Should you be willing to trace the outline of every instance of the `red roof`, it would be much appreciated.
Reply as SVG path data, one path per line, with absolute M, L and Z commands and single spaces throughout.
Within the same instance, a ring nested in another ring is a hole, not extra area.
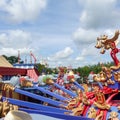
M 27 73 L 27 69 L 18 68 L 4 67 L 0 67 L 0 75 L 15 75 L 19 74 L 22 75 L 26 75 Z

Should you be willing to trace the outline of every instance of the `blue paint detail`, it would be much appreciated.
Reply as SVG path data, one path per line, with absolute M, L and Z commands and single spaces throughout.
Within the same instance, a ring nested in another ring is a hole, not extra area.
M 73 82 L 75 85 L 83 91 L 84 91 L 84 88 L 79 84 L 78 83 L 76 80 L 75 82 Z
M 103 87 L 101 83 L 99 82 L 97 82 L 100 88 L 103 89 Z
M 35 64 L 30 64 L 32 63 L 28 64 L 24 64 L 20 63 L 22 64 L 14 64 L 12 65 L 16 68 L 34 68 L 35 66 Z
M 52 117 L 61 119 L 66 120 L 83 120 L 81 119 L 86 120 L 92 120 L 94 119 L 87 118 L 80 116 L 75 116 L 63 114 L 59 113 L 48 112 L 42 111 L 32 110 L 24 109 L 20 109 L 22 110 L 29 113 L 33 113 L 40 114 Z
M 118 70 L 112 70 L 111 74 L 112 74 L 111 80 L 115 82 L 116 83 L 112 85 L 109 85 L 107 86 L 113 89 L 120 89 L 120 83 L 119 83 L 116 81 L 115 81 L 114 76 L 115 72 L 120 72 L 120 69 L 116 69 Z
M 98 110 L 98 108 L 93 105 L 90 107 L 89 107 L 88 111 L 87 109 L 86 117 L 88 117 L 88 113 L 90 109 L 91 108 L 95 108 L 93 109 Z
M 30 97 L 41 101 L 46 102 L 50 104 L 55 106 L 59 106 L 60 107 L 62 105 L 67 105 L 65 103 L 58 101 L 53 100 L 49 98 L 43 97 L 44 96 L 37 95 L 33 93 L 28 92 L 17 88 L 16 87 L 15 92 L 16 92 Z
M 54 82 L 54 86 L 55 86 L 60 89 L 69 94 L 70 96 L 74 97 L 78 96 L 76 94 L 71 91 L 70 91 L 59 85 L 55 83 Z
M 60 100 L 65 101 L 63 100 L 68 100 L 68 99 L 64 97 L 50 91 L 40 87 L 34 86 L 34 88 L 41 91 L 42 92 L 52 96 Z
M 57 113 L 72 112 L 70 110 L 66 110 L 61 108 L 58 108 L 50 106 L 46 106 L 39 104 L 25 101 L 15 99 L 11 98 L 2 97 L 3 100 L 6 100 L 7 99 L 9 103 L 20 106 L 24 107 L 28 107 L 30 110 L 30 108 L 38 110 L 52 112 L 50 111 Z
M 107 112 L 106 120 L 108 120 L 110 115 L 110 112 L 114 111 L 118 113 L 118 117 L 120 120 L 120 112 L 117 108 L 116 106 L 111 106 L 110 110 Z
M 37 89 L 33 87 L 27 87 L 29 88 L 24 88 L 22 89 L 28 91 L 35 90 Z
M 119 89 L 119 83 L 117 82 L 116 81 L 114 85 L 109 85 L 110 88 L 115 89 Z

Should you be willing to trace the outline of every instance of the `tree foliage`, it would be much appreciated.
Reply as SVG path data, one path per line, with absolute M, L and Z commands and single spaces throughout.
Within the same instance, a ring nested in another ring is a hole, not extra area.
M 4 57 L 12 64 L 14 64 L 18 62 L 18 57 L 14 56 L 6 57 L 8 56 L 3 55 L 3 57 Z

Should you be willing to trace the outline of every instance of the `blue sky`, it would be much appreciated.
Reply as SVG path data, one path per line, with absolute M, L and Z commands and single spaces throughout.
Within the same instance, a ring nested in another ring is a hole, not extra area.
M 108 51 L 103 55 L 99 54 L 100 50 L 98 50 L 94 47 L 96 43 L 96 38 L 101 35 L 106 34 L 110 37 L 112 37 L 115 31 L 115 30 L 119 30 L 120 22 L 120 0 L 98 0 L 100 1 L 92 0 L 0 0 L 0 54 L 9 56 L 13 55 L 17 56 L 19 49 L 22 60 L 26 58 L 29 63 L 30 59 L 29 54 L 31 50 L 37 59 L 37 62 L 47 62 L 49 65 L 49 67 L 61 66 L 65 66 L 80 67 L 80 66 L 96 64 L 99 62 L 106 62 L 112 60 L 110 56 Z

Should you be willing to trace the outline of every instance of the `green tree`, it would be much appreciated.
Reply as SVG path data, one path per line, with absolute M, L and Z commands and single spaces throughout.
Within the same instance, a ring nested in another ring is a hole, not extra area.
M 18 57 L 14 56 L 6 57 L 8 56 L 3 55 L 3 57 L 4 57 L 12 64 L 14 64 L 18 62 Z

